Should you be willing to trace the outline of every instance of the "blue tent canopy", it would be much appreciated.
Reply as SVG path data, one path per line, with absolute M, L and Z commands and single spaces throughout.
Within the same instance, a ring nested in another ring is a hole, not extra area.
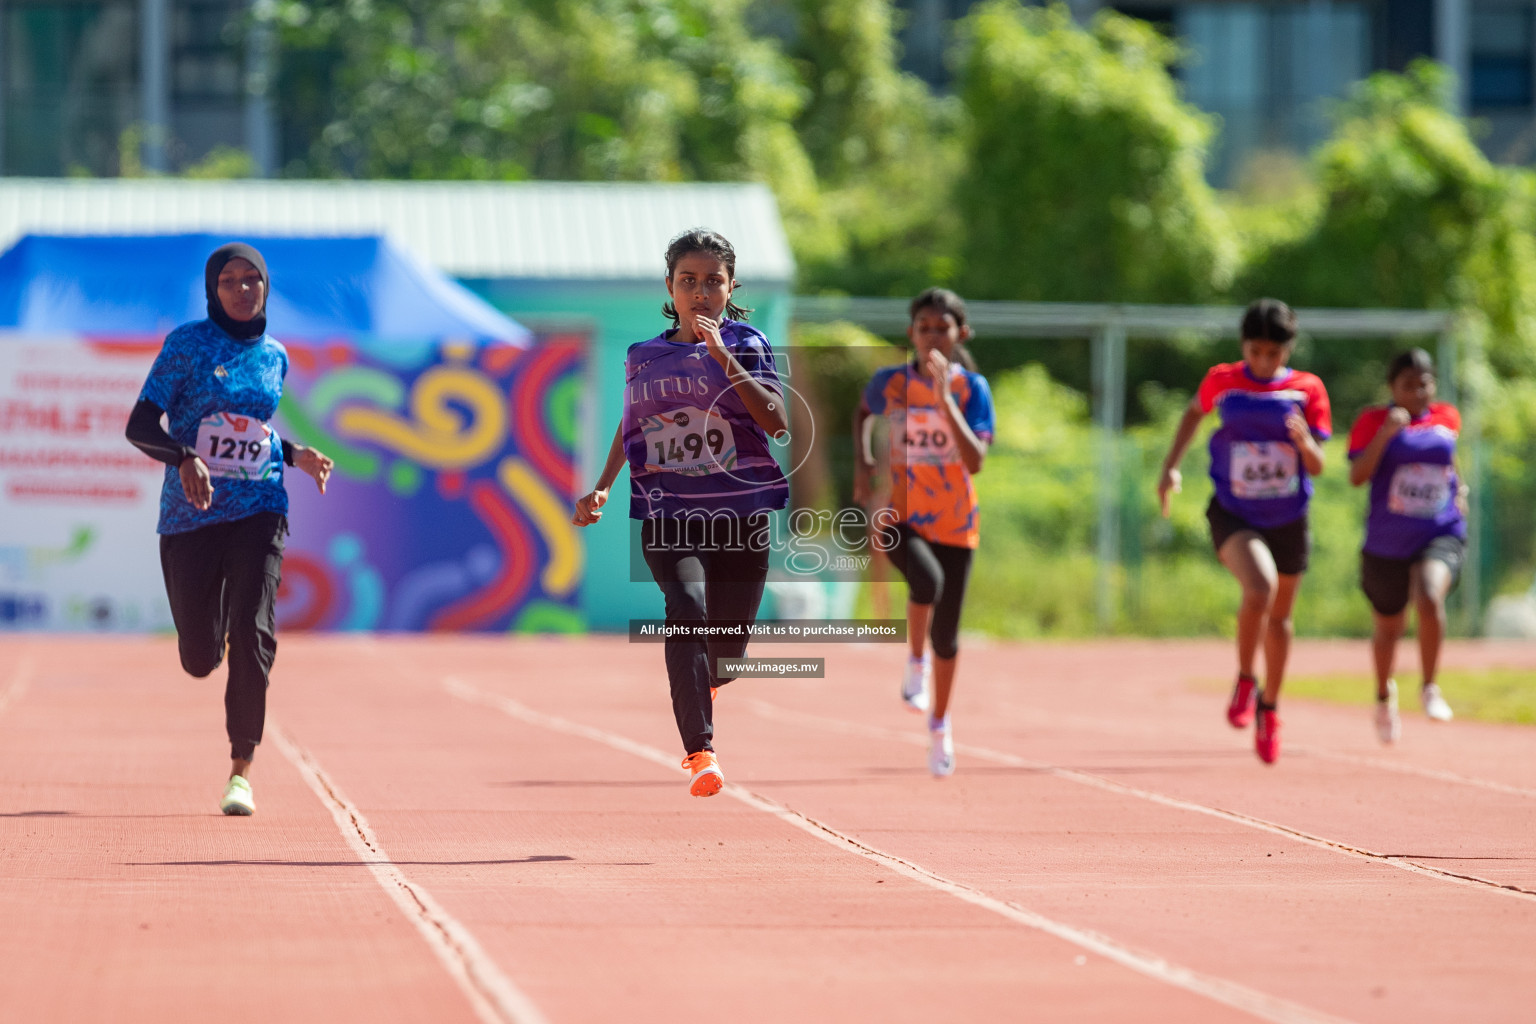
M 270 333 L 279 340 L 331 338 L 347 334 L 360 343 L 437 339 L 459 339 L 527 344 L 530 332 L 445 275 L 380 237 L 239 237 L 193 234 L 166 236 L 25 236 L 0 257 L 0 328 L 108 334 L 164 334 L 178 324 L 207 317 L 203 270 L 208 254 L 229 240 L 254 244 L 267 261 L 272 284 L 267 314 Z

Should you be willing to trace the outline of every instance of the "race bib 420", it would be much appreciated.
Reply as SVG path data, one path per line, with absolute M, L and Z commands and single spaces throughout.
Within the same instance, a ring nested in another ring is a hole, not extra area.
M 929 407 L 908 407 L 893 417 L 895 429 L 903 432 L 906 461 L 908 465 L 923 464 L 945 464 L 958 461 L 958 451 L 952 428 L 947 418 L 938 409 Z
M 691 407 L 684 407 L 671 412 L 640 418 L 640 426 L 646 446 L 646 470 L 651 471 L 671 471 L 697 476 L 733 469 L 737 463 L 736 445 L 731 425 L 723 416 Z
M 1230 450 L 1230 483 L 1233 496 L 1242 499 L 1273 499 L 1291 496 L 1299 491 L 1298 454 L 1293 445 L 1283 442 L 1232 442 Z
M 1391 513 L 1417 518 L 1433 519 L 1444 509 L 1451 498 L 1451 486 L 1452 466 L 1443 464 L 1410 463 L 1398 466 L 1391 479 L 1388 492 L 1388 509 Z
M 273 432 L 269 424 L 254 417 L 222 412 L 211 414 L 200 422 L 196 446 L 197 453 L 207 465 L 210 476 L 265 481 L 278 473 L 272 459 Z

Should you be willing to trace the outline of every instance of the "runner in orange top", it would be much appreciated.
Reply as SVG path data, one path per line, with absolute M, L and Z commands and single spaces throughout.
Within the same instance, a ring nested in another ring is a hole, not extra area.
M 972 556 L 979 542 L 979 509 L 972 475 L 980 471 L 994 431 L 993 403 L 986 379 L 964 364 L 971 360 L 962 343 L 971 335 L 963 301 L 952 291 L 930 288 L 912 301 L 908 334 L 916 353 L 911 363 L 879 369 L 868 385 L 853 429 L 863 468 L 856 471 L 855 501 L 866 502 L 876 462 L 866 443 L 864 420 L 871 415 L 886 416 L 890 423 L 892 492 L 890 510 L 883 510 L 877 540 L 909 584 L 908 622 L 911 653 L 903 683 L 902 698 L 914 711 L 930 711 L 930 770 L 938 777 L 953 773 L 954 759 L 948 708 L 957 662 L 959 617 Z M 925 652 L 931 636 L 933 660 Z

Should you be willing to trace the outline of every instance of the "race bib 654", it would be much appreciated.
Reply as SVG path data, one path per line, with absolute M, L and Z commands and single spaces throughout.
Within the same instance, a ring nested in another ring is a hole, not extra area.
M 1233 496 L 1244 499 L 1273 499 L 1287 497 L 1299 491 L 1298 454 L 1293 445 L 1282 442 L 1232 442 L 1230 449 L 1230 483 Z

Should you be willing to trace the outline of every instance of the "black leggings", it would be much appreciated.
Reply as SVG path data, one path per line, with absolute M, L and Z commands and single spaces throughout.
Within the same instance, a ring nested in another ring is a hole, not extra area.
M 642 522 L 641 539 L 644 558 L 664 596 L 666 623 L 749 623 L 755 620 L 768 572 L 767 513 L 759 513 L 747 518 L 689 519 L 647 519 Z M 738 659 L 746 651 L 746 636 L 707 640 L 669 636 L 665 642 L 665 657 L 675 718 L 687 754 L 712 749 L 712 701 L 710 688 L 730 681 L 715 674 L 718 658 Z
M 267 686 L 277 647 L 274 610 L 287 528 L 286 516 L 264 511 L 239 520 L 207 526 L 188 532 L 160 536 L 162 568 L 184 670 L 196 677 L 206 677 L 222 663 L 227 640 L 230 666 L 225 693 L 226 724 L 233 760 L 250 760 L 263 735 Z
M 933 606 L 929 629 L 934 655 L 949 660 L 957 656 L 961 611 L 974 549 L 930 542 L 919 535 L 903 522 L 897 526 L 897 539 L 887 556 L 908 582 L 910 600 L 916 604 Z

